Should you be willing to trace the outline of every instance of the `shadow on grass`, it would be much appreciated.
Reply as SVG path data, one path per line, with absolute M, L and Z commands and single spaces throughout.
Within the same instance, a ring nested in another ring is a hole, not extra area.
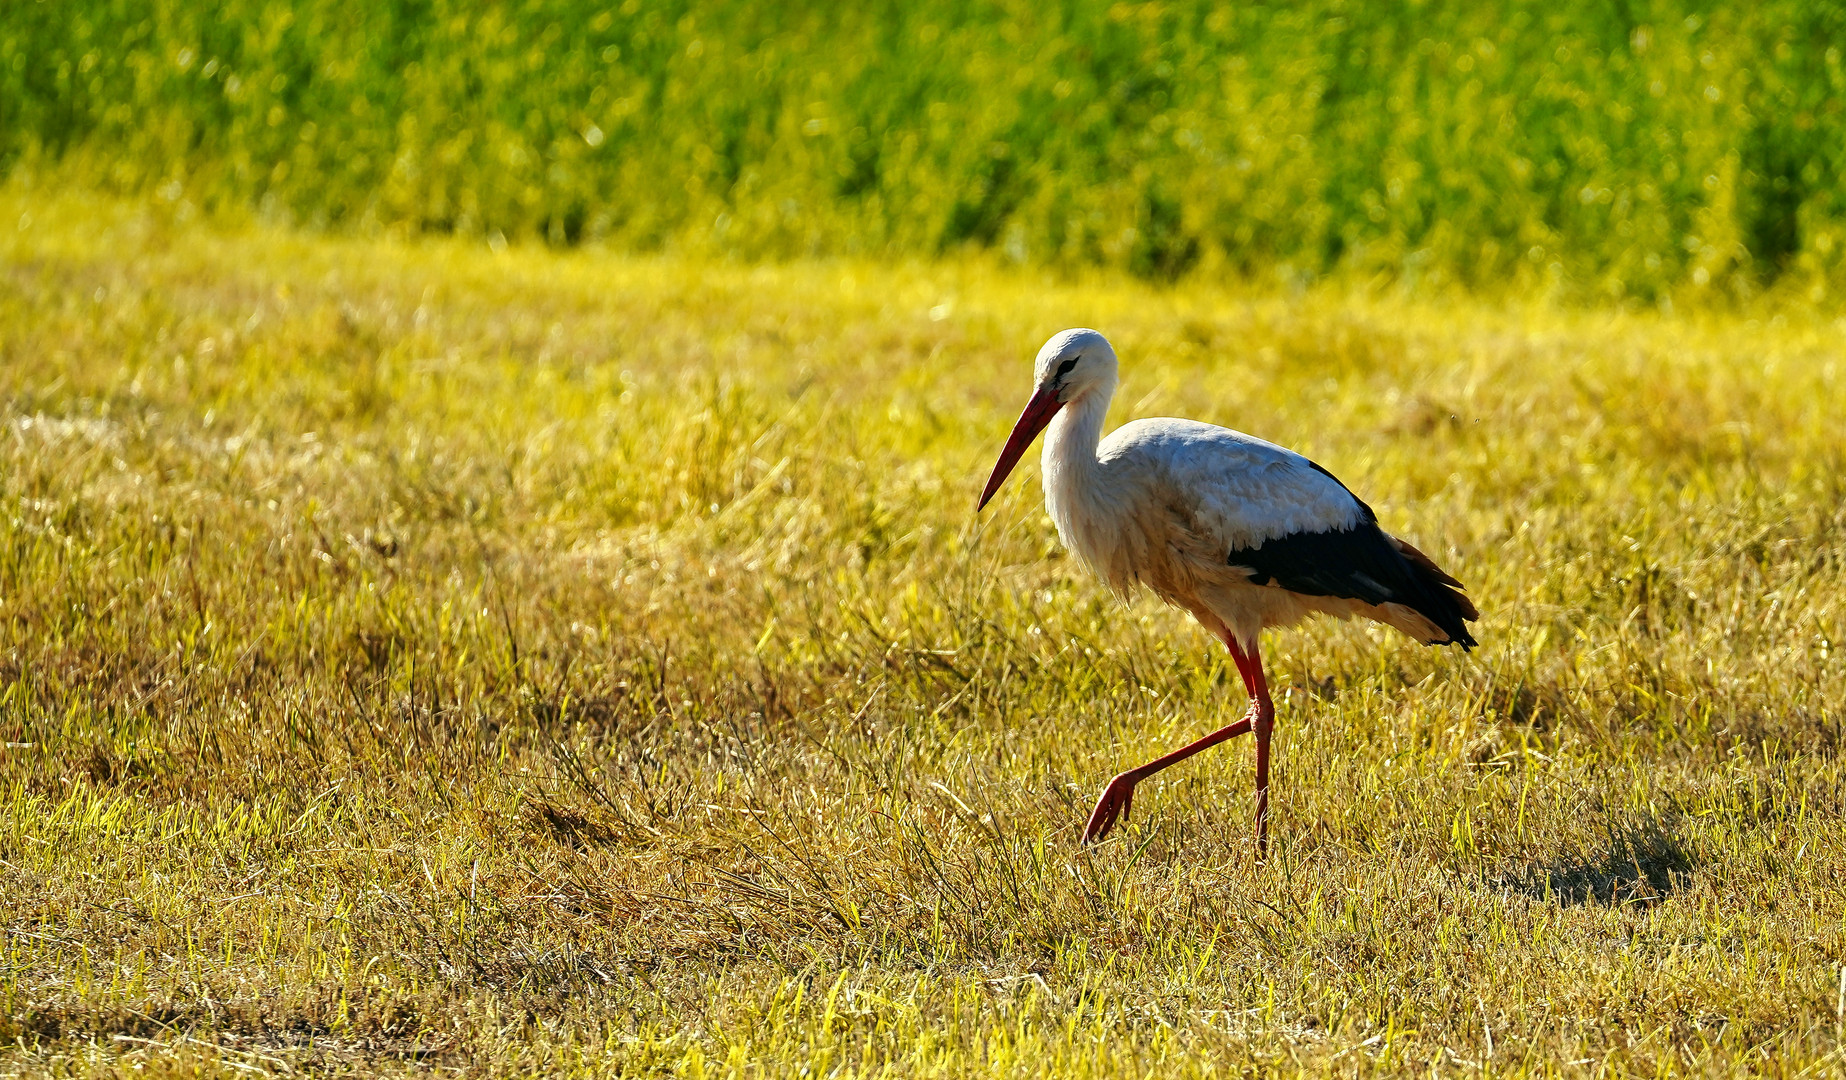
M 1699 861 L 1677 835 L 1671 823 L 1652 818 L 1629 825 L 1612 824 L 1603 844 L 1594 849 L 1565 852 L 1552 862 L 1530 866 L 1515 874 L 1502 875 L 1494 883 L 1503 889 L 1567 906 L 1631 904 L 1652 904 L 1687 886 Z

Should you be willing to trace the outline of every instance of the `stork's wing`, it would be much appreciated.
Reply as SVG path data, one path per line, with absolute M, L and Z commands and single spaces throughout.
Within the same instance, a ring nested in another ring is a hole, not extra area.
M 1193 547 L 1219 552 L 1226 565 L 1255 585 L 1274 586 L 1307 596 L 1344 598 L 1372 605 L 1400 604 L 1423 615 L 1453 641 L 1468 646 L 1475 644 L 1464 623 L 1477 614 L 1455 580 L 1415 549 L 1382 531 L 1372 510 L 1326 470 L 1293 451 L 1226 429 L 1185 421 L 1157 421 L 1120 440 L 1158 463 L 1168 489 L 1168 504 L 1185 516 Z
M 1188 420 L 1158 419 L 1133 422 L 1112 433 L 1098 451 L 1105 462 L 1118 457 L 1138 458 L 1164 490 L 1164 500 L 1200 544 L 1218 552 L 1255 547 L 1267 541 L 1296 534 L 1346 529 L 1374 520 L 1373 513 L 1332 475 L 1294 451 L 1224 428 Z
M 1254 585 L 1272 585 L 1303 595 L 1354 599 L 1374 606 L 1401 605 L 1426 617 L 1445 636 L 1429 638 L 1431 644 L 1459 643 L 1465 649 L 1477 644 L 1464 623 L 1479 615 L 1456 581 L 1415 548 L 1383 532 L 1374 521 L 1369 520 L 1351 529 L 1300 533 L 1266 541 L 1254 548 L 1232 550 L 1226 559 L 1233 569 L 1244 573 Z

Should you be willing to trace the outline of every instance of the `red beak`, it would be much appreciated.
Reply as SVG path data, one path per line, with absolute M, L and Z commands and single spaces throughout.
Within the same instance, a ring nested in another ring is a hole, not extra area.
M 977 505 L 977 513 L 987 504 L 1014 468 L 1020 458 L 1036 437 L 1062 407 L 1053 388 L 1047 386 L 1039 389 L 1026 405 L 1002 451 Z

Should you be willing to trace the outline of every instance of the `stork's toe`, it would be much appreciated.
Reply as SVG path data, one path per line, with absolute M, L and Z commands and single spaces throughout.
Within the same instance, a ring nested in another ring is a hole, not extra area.
M 1134 791 L 1138 778 L 1132 773 L 1123 773 L 1112 779 L 1100 796 L 1086 826 L 1082 841 L 1085 845 L 1102 840 L 1111 830 L 1117 821 L 1126 819 L 1131 809 Z

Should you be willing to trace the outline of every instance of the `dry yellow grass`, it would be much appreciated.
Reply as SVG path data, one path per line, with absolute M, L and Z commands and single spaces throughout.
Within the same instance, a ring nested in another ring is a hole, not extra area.
M 0 1071 L 66 1075 L 429 1070 L 532 1074 L 1181 1076 L 1262 1073 L 1839 1074 L 1846 934 L 1846 805 L 1841 765 L 1846 501 L 1842 327 L 1821 311 L 1645 318 L 1311 292 L 1294 298 L 1049 280 L 972 265 L 731 265 L 207 228 L 146 207 L 9 189 L 0 206 Z M 1145 784 L 1133 823 L 1093 853 L 1075 845 L 1090 799 L 1118 768 L 1223 723 L 1244 705 L 1224 658 L 1177 612 L 1117 605 L 1062 557 L 1029 474 L 977 521 L 972 498 L 1026 390 L 1032 349 L 1069 324 L 1104 328 L 1125 362 L 1118 415 L 1187 414 L 1245 429 L 1315 455 L 1470 586 L 1485 613 L 1474 655 L 1425 649 L 1364 627 L 1321 623 L 1267 642 L 1280 702 L 1273 858 L 1251 863 L 1249 747 L 1233 744 Z

